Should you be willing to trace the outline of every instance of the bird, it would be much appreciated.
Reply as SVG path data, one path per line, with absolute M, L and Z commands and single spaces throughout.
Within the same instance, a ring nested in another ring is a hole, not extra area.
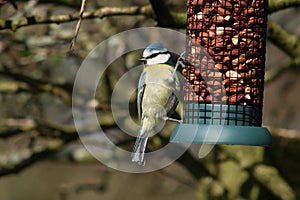
M 145 166 L 145 151 L 148 137 L 157 133 L 163 126 L 166 120 L 179 121 L 168 117 L 174 112 L 179 101 L 178 96 L 181 87 L 179 77 L 175 72 L 174 63 L 171 53 L 160 43 L 153 43 L 146 47 L 140 60 L 144 64 L 143 72 L 141 73 L 138 85 L 137 104 L 138 115 L 140 122 L 140 128 L 132 153 L 132 162 L 136 162 L 140 165 Z

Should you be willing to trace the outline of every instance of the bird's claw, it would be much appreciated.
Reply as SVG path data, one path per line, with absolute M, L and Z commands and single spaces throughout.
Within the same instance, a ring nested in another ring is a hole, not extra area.
M 166 120 L 173 121 L 180 123 L 184 122 L 183 121 L 183 120 L 174 119 L 174 118 L 165 117 L 162 119 Z

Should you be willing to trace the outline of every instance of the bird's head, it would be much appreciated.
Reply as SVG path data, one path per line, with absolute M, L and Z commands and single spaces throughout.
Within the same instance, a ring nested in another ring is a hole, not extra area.
M 151 45 L 147 46 L 143 53 L 143 55 L 140 60 L 141 61 L 143 62 L 145 66 L 147 66 L 157 64 L 167 64 L 174 65 L 171 54 L 168 50 L 169 49 L 164 48 L 162 44 L 160 43 L 152 43 Z

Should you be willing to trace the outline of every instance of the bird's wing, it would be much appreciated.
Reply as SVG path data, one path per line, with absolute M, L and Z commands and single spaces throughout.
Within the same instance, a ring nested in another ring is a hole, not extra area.
M 175 93 L 172 91 L 169 97 L 168 101 L 166 105 L 166 110 L 168 115 L 170 115 L 174 112 L 176 108 L 178 103 L 178 99 Z
M 143 72 L 140 77 L 138 85 L 138 89 L 137 104 L 138 114 L 139 120 L 141 120 L 142 110 L 142 102 L 144 91 L 146 84 L 146 74 L 147 73 Z
M 167 113 L 171 115 L 175 110 L 179 101 L 180 98 L 181 100 L 180 94 L 181 96 L 180 91 L 180 82 L 178 77 L 175 73 L 174 79 L 173 82 L 174 80 L 173 86 L 170 92 L 170 95 L 168 100 L 167 105 L 169 105 L 169 107 L 166 107 Z

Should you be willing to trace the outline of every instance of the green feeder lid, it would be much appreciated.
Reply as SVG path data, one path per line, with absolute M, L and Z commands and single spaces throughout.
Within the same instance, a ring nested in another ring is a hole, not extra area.
M 173 131 L 170 138 L 170 142 L 187 143 L 191 143 L 222 144 L 248 145 L 253 146 L 266 146 L 270 145 L 271 141 L 271 136 L 267 128 L 260 127 L 254 126 L 239 126 L 217 125 L 193 124 L 178 124 Z

